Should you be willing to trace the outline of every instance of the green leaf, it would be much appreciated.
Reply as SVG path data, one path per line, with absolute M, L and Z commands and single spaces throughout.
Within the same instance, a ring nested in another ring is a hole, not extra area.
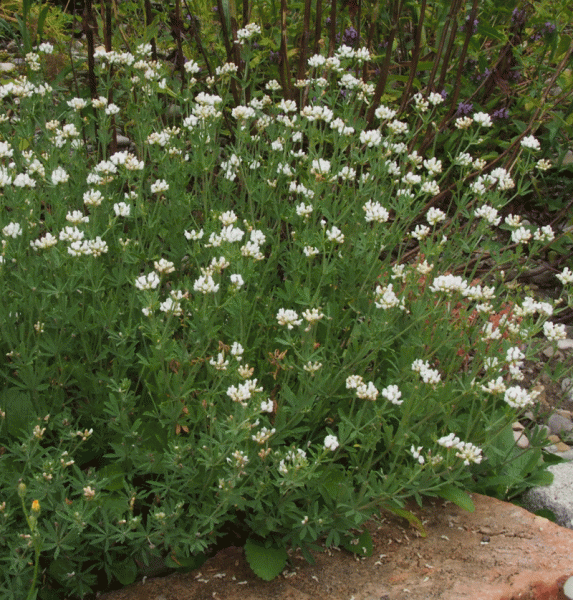
M 205 554 L 201 552 L 196 555 L 189 557 L 178 556 L 173 554 L 165 558 L 165 565 L 181 572 L 188 572 L 197 569 L 205 562 L 207 558 Z
M 279 575 L 285 567 L 288 556 L 285 548 L 269 547 L 268 549 L 264 544 L 249 538 L 244 547 L 247 560 L 254 573 L 263 580 L 270 581 Z
M 112 464 L 108 464 L 98 471 L 98 475 L 102 478 L 110 480 L 103 487 L 109 491 L 115 491 L 123 489 L 124 485 L 124 468 L 118 463 L 114 463 Z
M 29 394 L 20 391 L 14 388 L 4 390 L 2 397 L 2 405 L 5 406 L 7 431 L 12 436 L 17 437 L 27 432 L 37 416 L 31 401 Z
M 422 522 L 411 512 L 405 509 L 397 507 L 384 507 L 388 510 L 397 516 L 406 519 L 411 526 L 418 530 L 418 531 L 424 539 L 427 535 L 427 534 Z
M 328 470 L 324 479 L 321 483 L 321 493 L 325 501 L 330 499 L 335 500 L 340 496 L 342 490 L 341 485 L 344 479 L 344 474 L 340 469 L 333 467 Z
M 556 516 L 554 512 L 548 509 L 540 509 L 534 512 L 535 515 L 545 518 L 554 523 L 556 522 Z
M 343 545 L 346 550 L 354 554 L 362 556 L 371 556 L 373 551 L 373 545 L 371 536 L 369 530 L 364 530 L 358 538 L 352 536 L 346 539 Z
M 471 498 L 467 493 L 451 484 L 448 484 L 440 489 L 436 494 L 439 497 L 452 502 L 463 509 L 469 512 L 475 512 L 475 506 Z
M 128 585 L 134 582 L 137 577 L 138 571 L 137 566 L 135 562 L 131 557 L 123 561 L 117 562 L 114 561 L 114 565 L 111 570 L 114 575 L 122 585 Z

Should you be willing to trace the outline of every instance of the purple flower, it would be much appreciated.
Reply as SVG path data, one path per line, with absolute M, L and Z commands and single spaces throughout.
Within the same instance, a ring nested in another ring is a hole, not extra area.
M 521 10 L 517 8 L 515 8 L 512 13 L 511 22 L 514 24 L 519 26 L 524 24 L 526 20 L 526 14 L 525 10 Z
M 459 102 L 458 107 L 456 112 L 456 116 L 463 116 L 467 115 L 471 113 L 473 109 L 473 104 L 471 103 L 467 103 Z
M 501 108 L 494 110 L 491 115 L 494 120 L 507 119 L 509 118 L 509 110 L 506 108 Z
M 465 31 L 467 27 L 471 26 L 471 32 L 472 34 L 476 33 L 479 24 L 479 20 L 474 18 L 472 22 L 471 19 L 471 15 L 467 15 L 465 23 L 461 26 L 460 31 Z
M 355 28 L 351 26 L 345 30 L 342 38 L 343 44 L 347 45 L 351 47 L 355 45 L 358 37 L 358 33 Z

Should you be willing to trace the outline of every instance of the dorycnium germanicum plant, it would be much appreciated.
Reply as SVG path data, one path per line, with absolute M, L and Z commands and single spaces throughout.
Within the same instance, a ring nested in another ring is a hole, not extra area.
M 0 86 L 1 285 L 0 342 L 2 362 L 0 484 L 0 588 L 6 597 L 90 594 L 102 574 L 126 584 L 137 578 L 137 565 L 161 555 L 174 566 L 194 566 L 231 527 L 248 539 L 247 553 L 259 575 L 269 578 L 281 571 L 288 546 L 307 550 L 321 537 L 327 545 L 345 544 L 380 507 L 402 512 L 406 500 L 438 495 L 472 506 L 464 491 L 487 475 L 488 456 L 497 439 L 522 412 L 535 409 L 535 390 L 524 385 L 523 362 L 566 334 L 552 319 L 557 307 L 520 289 L 516 276 L 556 237 L 550 227 L 538 228 L 504 209 L 549 165 L 536 138 L 506 131 L 518 159 L 506 166 L 483 154 L 492 120 L 486 112 L 460 116 L 451 129 L 451 153 L 417 152 L 414 141 L 441 119 L 442 95 L 417 93 L 400 114 L 395 105 L 376 106 L 374 127 L 366 130 L 364 117 L 374 90 L 355 75 L 369 58 L 368 50 L 343 47 L 333 57 L 311 56 L 307 81 L 309 103 L 301 107 L 283 97 L 277 81 L 258 81 L 255 60 L 239 79 L 233 64 L 220 65 L 214 78 L 202 78 L 198 63 L 189 58 L 184 89 L 163 64 L 149 61 L 150 46 L 140 45 L 133 54 L 97 51 L 97 96 L 75 98 L 44 83 L 41 57 L 52 48 L 44 43 L 36 52 L 27 74 Z M 120 126 L 132 145 L 110 155 L 111 126 Z M 252 53 L 253 28 L 240 32 L 241 53 Z M 273 564 L 259 564 L 263 545 L 274 546 Z M 250 100 L 234 101 L 229 91 L 232 78 L 239 95 L 250 89 Z M 557 275 L 567 288 L 573 279 L 567 268 Z

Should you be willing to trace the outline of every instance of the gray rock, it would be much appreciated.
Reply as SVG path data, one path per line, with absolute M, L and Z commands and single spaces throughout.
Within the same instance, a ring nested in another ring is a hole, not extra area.
M 9 72 L 15 69 L 16 67 L 14 63 L 0 63 L 0 72 Z
M 573 422 L 569 419 L 561 415 L 555 413 L 548 418 L 547 424 L 552 434 L 559 435 L 563 432 L 569 432 L 573 430 Z
M 573 576 L 572 576 L 564 583 L 563 590 L 564 595 L 570 600 L 573 600 Z
M 549 509 L 555 514 L 557 523 L 562 526 L 573 530 L 573 495 L 571 491 L 573 484 L 573 462 L 565 462 L 555 465 L 551 465 L 548 469 L 554 476 L 554 480 L 552 484 L 548 486 L 539 487 L 528 490 L 523 496 L 523 506 L 528 510 L 534 512 L 541 509 Z
M 559 349 L 562 350 L 568 350 L 573 349 L 573 339 L 565 338 L 567 339 L 558 340 L 557 343 Z
M 117 143 L 118 147 L 124 147 L 128 146 L 132 143 L 130 139 L 127 137 L 123 135 L 118 134 L 117 137 Z

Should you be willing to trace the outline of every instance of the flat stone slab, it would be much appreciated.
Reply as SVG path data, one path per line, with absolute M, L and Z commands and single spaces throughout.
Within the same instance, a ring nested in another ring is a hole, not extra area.
M 374 543 L 374 553 L 370 558 L 358 559 L 346 551 L 330 550 L 314 554 L 317 563 L 310 565 L 295 553 L 289 566 L 282 575 L 270 582 L 261 581 L 251 572 L 241 547 L 227 548 L 205 563 L 198 571 L 147 580 L 99 597 L 103 600 L 319 600 L 567 600 L 562 588 L 573 574 L 573 531 L 559 526 L 514 505 L 480 495 L 474 494 L 475 512 L 469 513 L 450 503 L 435 501 L 422 508 L 412 507 L 413 511 L 424 524 L 428 536 L 422 537 L 402 519 L 386 514 L 382 523 L 373 521 L 368 524 Z

